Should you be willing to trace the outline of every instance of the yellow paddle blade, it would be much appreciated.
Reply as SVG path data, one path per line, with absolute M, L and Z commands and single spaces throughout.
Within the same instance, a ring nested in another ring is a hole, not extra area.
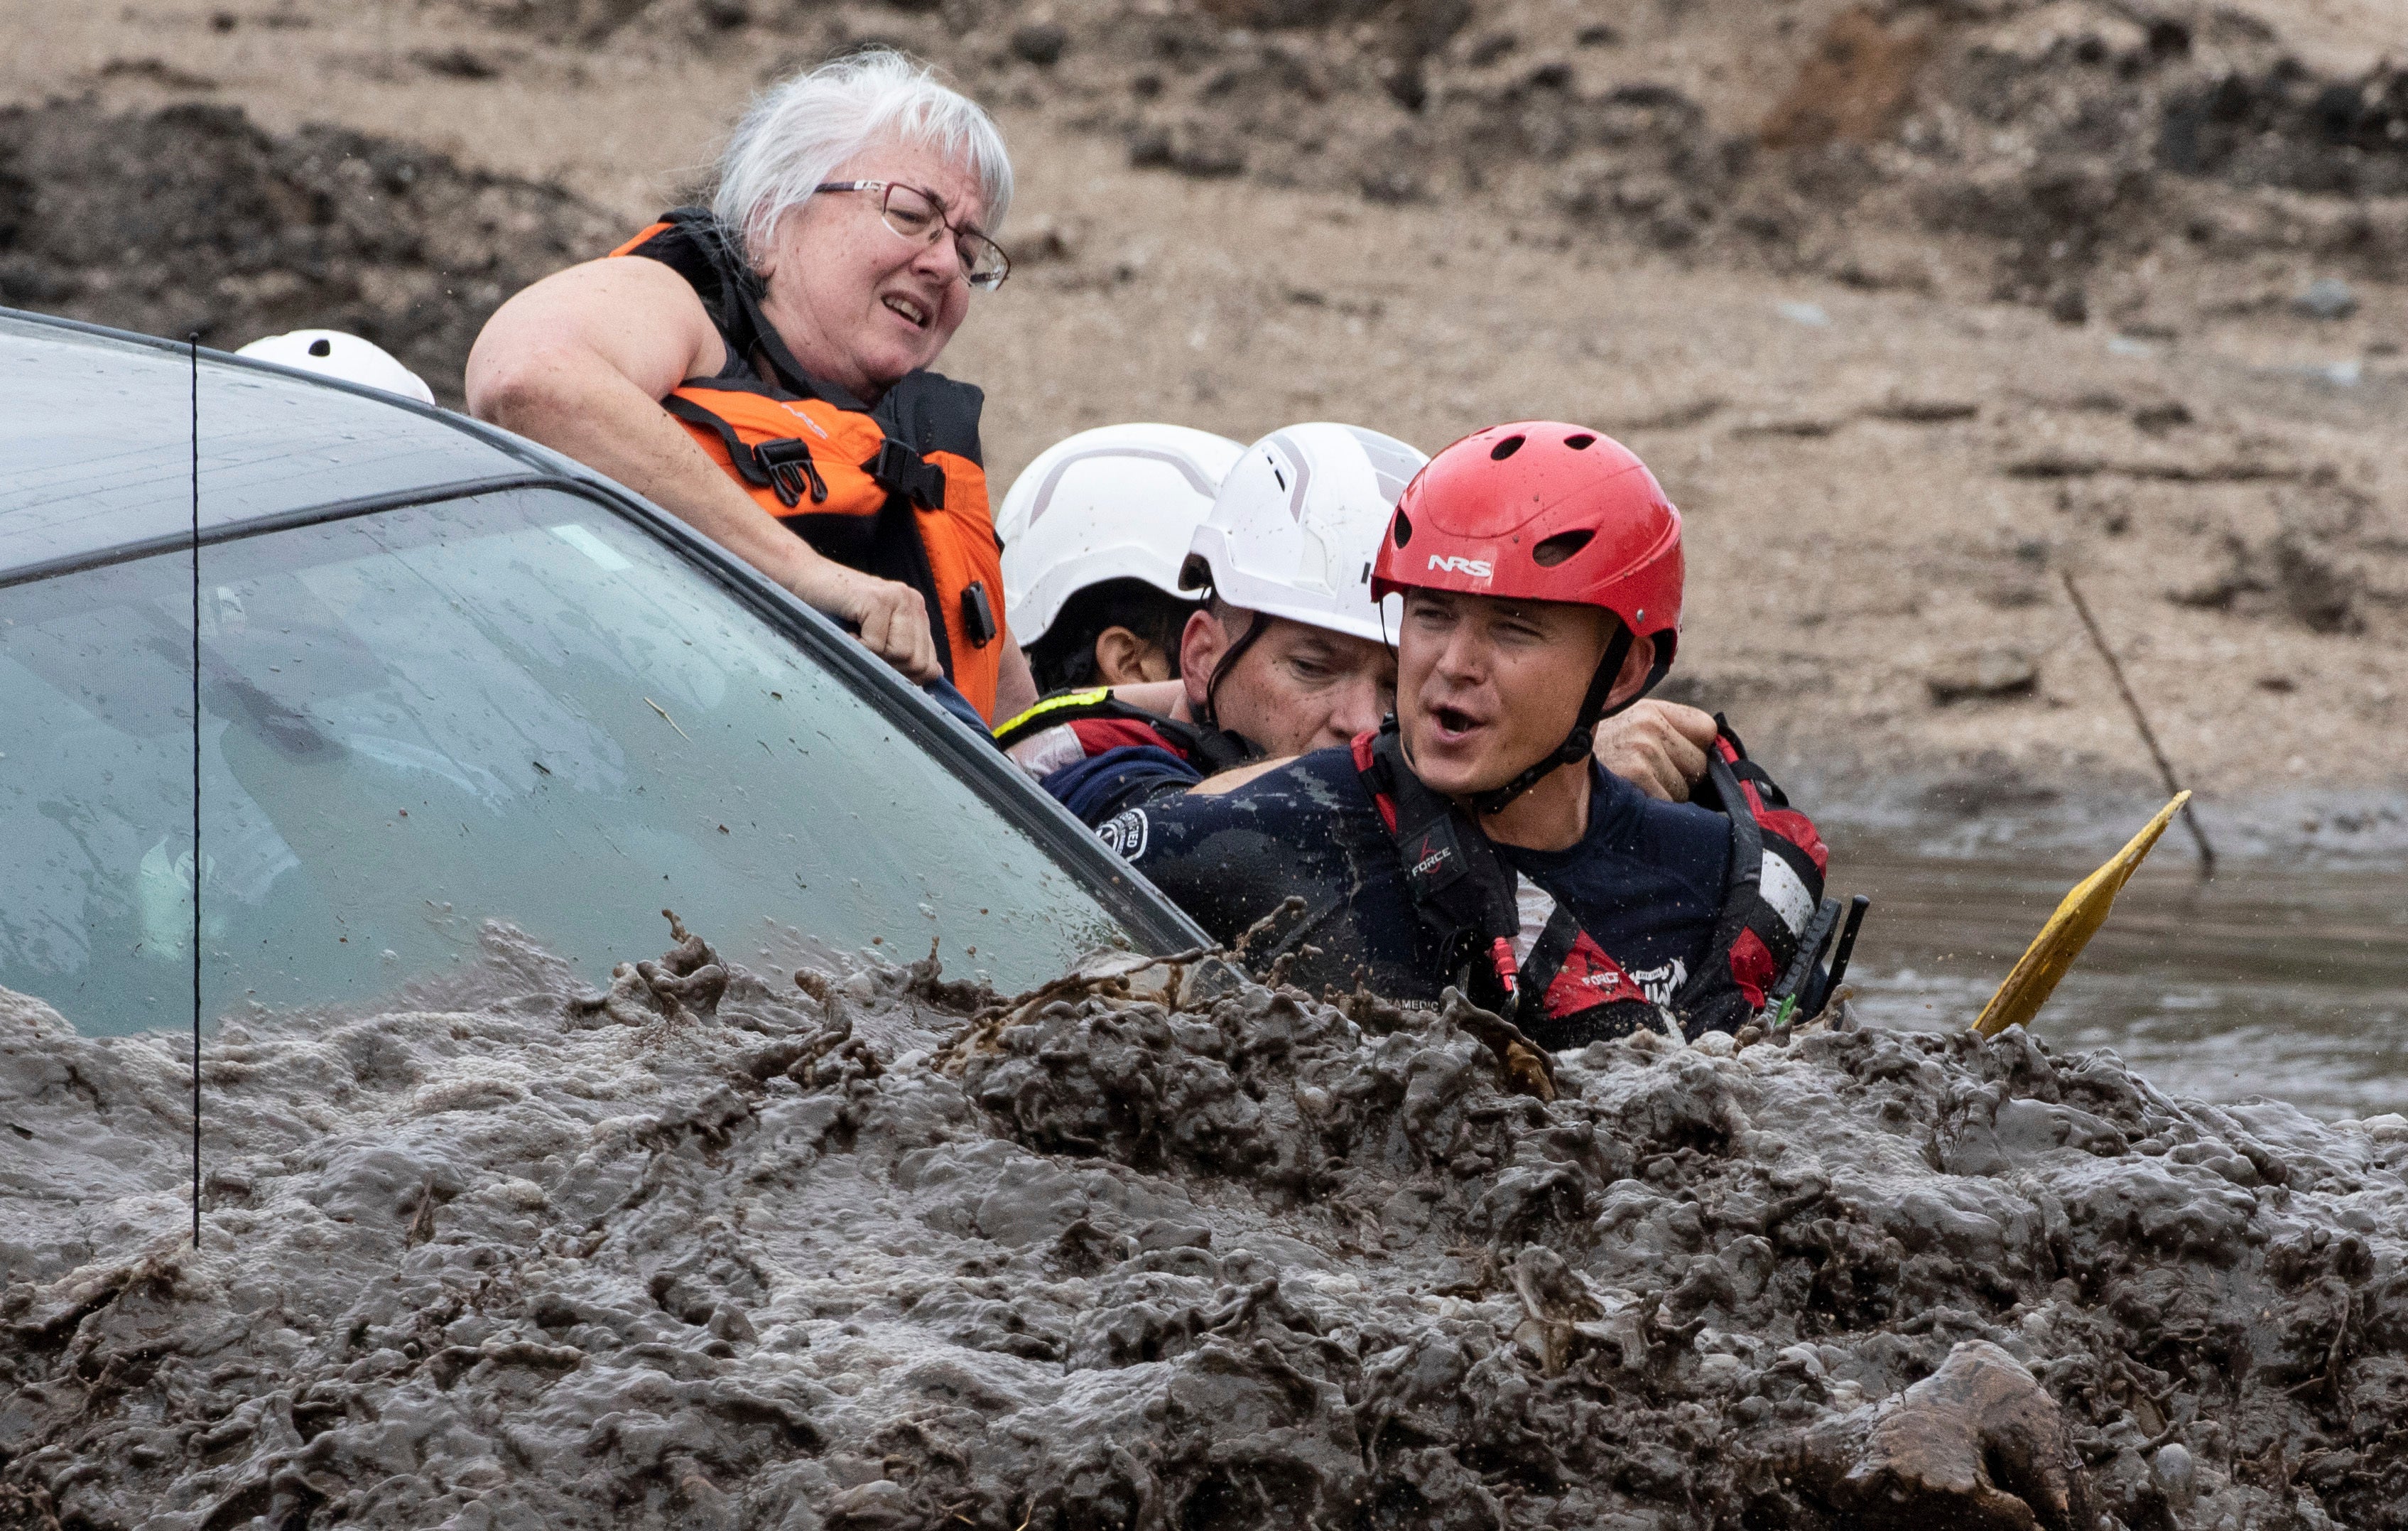
M 2116 855 L 2073 888 L 2065 897 L 1973 1023 L 1973 1029 L 1986 1039 L 2012 1025 L 2026 1024 L 2034 1016 L 2105 921 L 2115 897 L 2192 794 L 2187 790 L 2177 794 Z

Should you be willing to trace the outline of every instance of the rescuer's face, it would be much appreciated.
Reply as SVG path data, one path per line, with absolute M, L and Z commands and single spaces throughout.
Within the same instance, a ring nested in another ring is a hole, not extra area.
M 1382 644 L 1296 622 L 1223 608 L 1219 615 L 1208 608 L 1193 614 L 1182 636 L 1182 668 L 1192 713 L 1202 718 L 1207 692 L 1222 658 L 1254 622 L 1268 622 L 1263 634 L 1240 652 L 1211 698 L 1220 725 L 1246 736 L 1276 758 L 1344 744 L 1360 733 L 1376 728 L 1394 705 L 1397 677 L 1396 660 Z
M 913 369 L 932 365 L 968 313 L 970 293 L 955 238 L 910 239 L 889 226 L 879 192 L 820 193 L 780 222 L 765 265 L 769 294 L 764 309 L 806 368 L 869 401 Z M 954 227 L 983 229 L 984 209 L 976 176 L 967 165 L 921 145 L 892 143 L 867 150 L 838 167 L 830 181 L 885 180 L 934 193 Z
M 1406 593 L 1398 643 L 1398 712 L 1403 742 L 1417 777 L 1439 793 L 1462 797 L 1500 788 L 1556 749 L 1569 734 L 1617 620 L 1599 608 L 1414 590 Z M 1637 643 L 1616 689 L 1617 696 L 1641 683 L 1653 658 L 1652 640 Z

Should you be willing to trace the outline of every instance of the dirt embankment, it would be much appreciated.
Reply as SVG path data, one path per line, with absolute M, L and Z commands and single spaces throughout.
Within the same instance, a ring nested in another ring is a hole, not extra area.
M 482 979 L 389 1014 L 231 1023 L 208 1050 L 205 1229 L 198 1252 L 182 1244 L 186 1065 L 165 1038 L 80 1039 L 38 1004 L 9 996 L 0 1026 L 0 1110 L 10 1136 L 0 1317 L 0 1525 L 33 1527 L 505 1524 L 782 1527 L 1685 1526 L 2386 1527 L 2406 1524 L 2408 1123 L 2324 1124 L 2273 1104 L 2221 1109 L 2168 1099 L 2105 1054 L 2056 1055 L 2033 1040 L 1826 1032 L 1789 1048 L 1607 1044 L 1557 1060 L 1548 1100 L 1526 1060 L 1512 1084 L 1478 1017 L 1319 1004 L 1209 961 L 1180 975 L 1175 1007 L 1126 996 L 1124 980 L 1069 980 L 1010 1002 L 941 980 L 933 965 L 767 983 L 692 940 L 583 995 L 558 965 L 497 935 Z
M 433 79 L 501 80 L 531 65 L 521 37 L 564 51 L 702 56 L 774 48 L 779 68 L 868 43 L 895 43 L 941 63 L 981 97 L 1122 141 L 1129 164 L 1509 217 L 1536 237 L 1627 240 L 1692 262 L 2037 304 L 2071 322 L 2099 308 L 2145 331 L 2168 260 L 2216 264 L 2271 252 L 2320 257 L 2337 272 L 2391 280 L 2408 261 L 2408 69 L 2385 57 L 2347 73 L 2320 72 L 2252 11 L 2178 0 L 2111 7 L 2014 0 L 1670 6 L 1597 21 L 1528 0 L 1143 0 L 1058 7 L 1040 0 L 950 0 L 882 7 L 756 4 L 754 0 L 458 0 L 464 41 L 380 62 Z M 270 139 L 222 111 L 115 118 L 74 107 L 9 114 L 0 175 L 0 296 L 142 328 L 193 324 L 232 333 L 295 317 L 351 324 L 415 355 L 447 390 L 476 322 L 515 285 L 605 242 L 613 225 L 553 189 L 469 171 L 422 149 L 330 130 Z M 93 77 L 213 91 L 212 78 L 130 55 Z M 307 11 L 251 16 L 212 12 L 214 28 L 308 25 Z
M 1465 207 L 1530 221 L 1538 236 L 1621 238 L 1700 262 L 1831 276 L 1861 287 L 1985 292 L 2078 322 L 2095 307 L 2144 322 L 2157 273 L 2131 269 L 2148 257 L 2229 262 L 2270 251 L 2321 256 L 2349 274 L 2393 280 L 2408 257 L 2408 67 L 2386 53 L 2379 13 L 2362 17 L 2357 44 L 2305 62 L 2282 10 L 2178 0 L 2094 6 L 2076 0 L 1818 0 L 1578 9 L 1534 0 L 1141 0 L 1064 7 L 1039 0 L 960 0 L 873 7 L 756 4 L 753 0 L 468 0 L 475 15 L 557 46 L 664 46 L 708 54 L 773 37 L 802 57 L 889 41 L 941 62 L 985 100 L 1041 113 L 1122 142 L 1130 165 L 1355 193 L 1383 202 Z
M 38 108 L 0 108 L 0 303 L 176 337 L 198 330 L 204 343 L 227 349 L 294 327 L 332 327 L 362 335 L 393 351 L 457 404 L 461 365 L 485 317 L 520 286 L 588 254 L 615 226 L 582 201 L 558 189 L 462 168 L 445 156 L 396 140 L 323 126 L 271 136 L 235 107 L 197 104 L 117 116 L 83 101 Z

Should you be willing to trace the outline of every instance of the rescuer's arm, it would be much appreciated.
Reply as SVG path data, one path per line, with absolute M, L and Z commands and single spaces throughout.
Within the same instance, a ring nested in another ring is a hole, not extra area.
M 1265 759 L 1236 766 L 1208 778 L 1189 791 L 1206 795 L 1221 795 L 1232 791 L 1274 769 L 1287 765 L 1297 758 L 1291 755 Z
M 996 695 L 994 717 L 997 720 L 1008 720 L 1018 716 L 1039 698 L 1031 668 L 1025 653 L 1009 631 L 1009 617 L 1001 637 L 1004 647 L 996 688 Z
M 1608 772 L 1637 786 L 1649 796 L 1665 802 L 1686 802 L 1693 783 L 1707 774 L 1708 754 L 1718 731 L 1713 715 L 1692 707 L 1656 700 L 1643 700 L 1598 724 L 1593 754 Z
M 1145 681 L 1114 685 L 1109 689 L 1114 699 L 1163 716 L 1186 720 L 1184 708 L 1185 693 L 1183 682 L 1176 679 L 1158 681 Z
M 645 258 L 595 260 L 549 276 L 510 298 L 490 318 L 468 356 L 465 385 L 473 414 L 549 446 L 657 502 L 816 608 L 857 627 L 864 644 L 917 682 L 940 675 L 927 614 L 918 591 L 846 567 L 817 553 L 738 486 L 657 403 L 688 377 L 714 373 L 722 366 L 725 350 L 692 286 L 667 266 Z

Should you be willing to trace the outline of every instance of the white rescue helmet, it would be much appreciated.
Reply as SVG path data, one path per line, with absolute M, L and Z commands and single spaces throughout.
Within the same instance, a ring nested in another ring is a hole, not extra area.
M 1203 431 L 1162 423 L 1126 423 L 1090 429 L 1068 437 L 1040 453 L 1012 482 L 996 519 L 996 534 L 1003 542 L 1002 569 L 1013 638 L 1025 647 L 1039 640 L 1072 596 L 1094 585 L 1116 579 L 1137 579 L 1177 598 L 1194 598 L 1181 590 L 1179 574 L 1192 537 L 1212 506 L 1222 479 L 1244 450 L 1240 442 Z
M 327 329 L 304 329 L 261 338 L 240 348 L 236 354 L 318 374 L 339 380 L 383 390 L 431 406 L 435 401 L 431 390 L 423 380 L 383 349 L 359 336 Z
M 1398 615 L 1371 597 L 1369 580 L 1397 499 L 1428 457 L 1400 440 L 1360 427 L 1330 422 L 1284 426 L 1251 445 L 1224 479 L 1211 509 L 1195 534 L 1180 581 L 1189 591 L 1207 587 L 1231 606 L 1383 643 L 1394 641 Z

